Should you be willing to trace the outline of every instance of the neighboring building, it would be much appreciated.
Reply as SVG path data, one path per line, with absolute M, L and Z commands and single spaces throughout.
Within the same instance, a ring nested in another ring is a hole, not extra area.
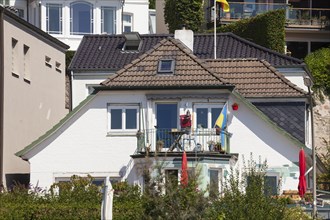
M 16 8 L 20 11 L 19 15 L 25 18 L 26 20 L 70 46 L 70 50 L 76 50 L 78 47 L 83 35 L 96 34 L 120 34 L 124 32 L 128 32 L 137 31 L 144 34 L 149 34 L 149 21 L 154 17 L 151 11 L 149 17 L 148 0 L 66 0 L 11 0 L 10 2 L 5 0 L 5 2 Z
M 287 51 L 289 53 L 294 57 L 302 59 L 309 53 L 321 48 L 330 46 L 330 1 L 318 0 L 311 0 L 307 1 L 303 0 L 280 0 L 276 1 L 270 0 L 263 1 L 255 0 L 227 0 L 230 6 L 230 13 L 222 13 L 219 3 L 216 11 L 220 11 L 217 20 L 221 19 L 221 24 L 226 24 L 234 22 L 241 19 L 248 18 L 273 10 L 283 8 L 287 10 L 286 15 L 288 23 L 286 27 L 285 26 Z M 164 4 L 164 0 L 158 0 L 156 5 L 157 15 L 156 14 L 157 28 L 157 33 L 168 33 L 168 31 L 164 21 L 164 14 L 163 10 Z M 205 26 L 213 27 L 213 16 L 212 9 L 214 4 L 214 0 L 206 0 L 204 7 L 204 13 L 206 22 Z
M 65 81 L 65 53 L 68 48 L 67 45 L 54 38 L 17 16 L 10 11 L 0 6 L 0 97 L 0 182 L 9 187 L 15 181 L 23 183 L 29 183 L 29 164 L 17 159 L 14 153 L 33 141 L 43 133 L 49 129 L 68 113 L 65 101 L 66 94 Z
M 310 149 L 306 147 L 307 137 L 309 133 L 306 108 L 308 100 L 307 93 L 293 84 L 265 60 L 246 58 L 212 60 L 199 58 L 193 54 L 191 41 L 195 37 L 187 30 L 189 41 L 185 41 L 187 47 L 179 40 L 171 38 L 162 39 L 149 50 L 139 55 L 109 77 L 55 127 L 21 151 L 16 154 L 31 164 L 31 183 L 43 187 L 49 187 L 53 182 L 68 181 L 71 175 L 93 175 L 98 181 L 108 176 L 117 181 L 123 180 L 143 186 L 144 182 L 142 173 L 144 168 L 154 172 L 153 165 L 163 162 L 162 172 L 167 175 L 174 175 L 180 178 L 182 147 L 187 151 L 189 170 L 200 168 L 202 180 L 200 187 L 205 189 L 208 185 L 221 191 L 221 184 L 233 165 L 244 158 L 249 160 L 251 151 L 255 160 L 266 159 L 268 163 L 267 178 L 271 181 L 272 192 L 276 194 L 289 189 L 296 190 L 299 176 L 298 153 L 302 147 L 310 154 Z M 88 38 L 84 39 L 73 60 L 73 67 L 83 69 L 95 61 L 95 71 L 86 68 L 85 75 L 92 75 L 98 68 L 103 69 L 111 59 L 106 52 L 110 49 L 101 44 L 102 36 L 89 37 L 89 46 L 101 46 L 99 57 L 83 49 Z M 220 137 L 213 126 L 226 102 L 228 106 L 228 133 Z M 184 127 L 183 117 L 190 114 L 191 128 Z M 222 142 L 221 150 L 210 144 Z M 121 53 L 131 56 L 135 55 L 133 51 Z M 123 56 L 117 63 L 124 62 Z M 120 42 L 123 38 L 118 38 L 116 42 Z M 280 58 L 279 54 L 271 54 Z

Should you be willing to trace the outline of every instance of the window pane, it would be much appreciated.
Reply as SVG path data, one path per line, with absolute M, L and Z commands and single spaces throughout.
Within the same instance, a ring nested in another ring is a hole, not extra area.
M 123 21 L 129 23 L 131 23 L 131 15 L 123 15 Z
M 208 116 L 208 109 L 206 108 L 197 108 L 197 127 L 208 128 L 207 120 Z
M 61 34 L 62 30 L 61 24 L 62 16 L 62 5 L 58 4 L 47 4 L 47 20 L 48 18 L 47 25 L 47 30 L 49 33 L 60 34 Z
M 306 42 L 287 42 L 287 49 L 291 52 L 291 56 L 292 56 L 296 58 L 303 59 L 308 53 L 308 43 Z
M 126 109 L 126 129 L 136 129 L 137 127 L 137 109 Z
M 122 129 L 122 110 L 120 109 L 111 109 L 111 129 Z
M 268 195 L 277 195 L 277 177 L 275 176 L 266 176 L 264 177 L 265 183 L 265 194 Z
M 219 193 L 219 171 L 217 170 L 209 170 L 210 178 L 210 196 L 217 196 Z
M 160 70 L 163 71 L 170 71 L 172 66 L 172 60 L 162 60 L 160 61 L 161 63 Z
M 129 26 L 124 26 L 124 32 L 127 32 L 125 33 L 130 32 L 131 32 L 131 27 Z
M 103 22 L 102 27 L 102 33 L 114 34 L 115 32 L 115 17 L 114 8 L 107 7 L 103 7 L 102 10 L 102 18 L 101 18 Z
M 93 15 L 92 10 L 92 5 L 87 3 L 74 3 L 72 4 L 71 5 L 71 33 L 74 34 L 81 34 L 92 33 L 92 19 Z
M 213 127 L 216 121 L 220 114 L 222 109 L 220 108 L 211 108 L 211 112 L 212 116 L 211 126 Z

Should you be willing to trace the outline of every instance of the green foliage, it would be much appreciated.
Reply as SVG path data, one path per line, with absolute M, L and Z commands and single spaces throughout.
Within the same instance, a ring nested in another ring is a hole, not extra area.
M 316 51 L 306 56 L 305 61 L 312 74 L 314 79 L 314 83 L 313 87 L 316 91 L 321 90 L 319 91 L 324 91 L 326 95 L 330 95 L 330 48 L 323 48 L 321 49 Z
M 155 9 L 155 1 L 157 0 L 149 0 L 149 9 Z
M 67 69 L 71 62 L 74 55 L 76 51 L 67 51 L 66 54 L 66 69 Z
M 144 215 L 144 209 L 142 205 L 141 192 L 139 187 L 130 185 L 126 182 L 120 182 L 113 185 L 114 192 L 113 213 L 113 218 L 117 220 L 119 220 L 142 219 Z
M 245 164 L 243 170 L 246 170 L 241 179 L 238 170 L 232 170 L 228 181 L 224 183 L 224 196 L 218 202 L 218 210 L 222 213 L 224 213 L 225 219 L 252 219 L 283 219 L 286 206 L 286 204 L 282 202 L 275 197 L 271 196 L 268 192 L 267 186 L 265 180 L 265 175 L 267 168 L 266 162 L 258 166 L 251 158 L 247 166 Z
M 175 30 L 181 29 L 183 25 L 187 28 L 195 32 L 200 32 L 204 20 L 203 11 L 203 0 L 179 0 L 181 1 L 173 0 L 165 0 L 164 15 L 165 19 L 165 23 L 168 24 L 169 32 L 173 34 Z
M 294 207 L 290 208 L 287 208 L 284 213 L 284 218 L 282 219 L 289 220 L 308 220 L 312 219 L 312 217 L 306 213 L 305 213 L 301 207 Z
M 92 178 L 90 177 L 84 178 L 73 176 L 71 182 L 54 184 L 49 192 L 43 191 L 36 187 L 31 189 L 28 189 L 20 185 L 16 186 L 11 190 L 0 194 L 0 219 L 48 219 L 100 219 L 101 198 L 101 194 L 97 187 L 91 184 Z M 59 190 L 59 194 L 55 191 Z
M 259 45 L 263 46 L 281 53 L 284 53 L 285 39 L 285 24 L 286 20 L 285 15 L 285 9 L 270 11 L 266 13 L 258 15 L 255 17 L 240 20 L 231 24 L 219 27 L 216 31 L 223 32 L 231 32 L 235 34 L 253 42 Z

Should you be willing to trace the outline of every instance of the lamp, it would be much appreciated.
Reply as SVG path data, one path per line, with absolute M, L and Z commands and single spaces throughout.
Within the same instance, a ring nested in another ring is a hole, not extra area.
M 233 103 L 232 105 L 232 109 L 235 111 L 238 110 L 238 104 L 237 103 Z
M 310 77 L 306 76 L 305 76 L 303 80 L 304 80 L 304 85 L 308 87 L 309 105 L 311 121 L 311 132 L 312 150 L 312 160 L 313 166 L 312 164 L 313 170 L 313 215 L 313 219 L 316 219 L 317 213 L 317 209 L 316 190 L 316 154 L 315 150 L 314 131 L 313 112 L 313 100 L 311 90 L 312 85 L 313 87 L 313 83 Z

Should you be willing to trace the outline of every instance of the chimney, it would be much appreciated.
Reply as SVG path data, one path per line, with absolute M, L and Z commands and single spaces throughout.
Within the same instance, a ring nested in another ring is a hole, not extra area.
M 193 52 L 194 34 L 192 30 L 186 30 L 184 26 L 182 30 L 175 30 L 174 38 L 179 40 L 187 47 Z

